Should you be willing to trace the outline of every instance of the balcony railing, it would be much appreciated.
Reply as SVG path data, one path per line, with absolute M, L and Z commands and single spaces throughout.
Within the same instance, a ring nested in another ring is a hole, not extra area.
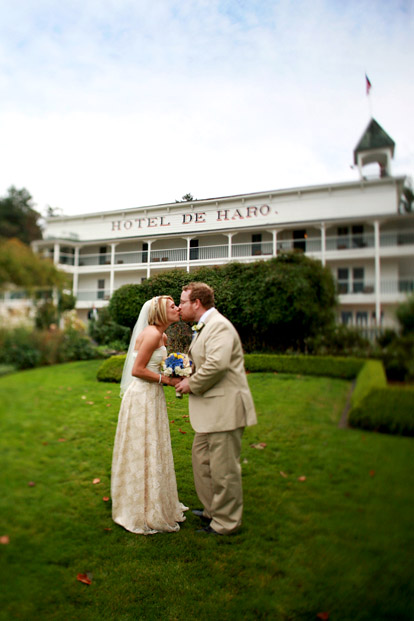
M 99 289 L 93 288 L 95 289 L 79 289 L 77 292 L 76 297 L 78 301 L 84 301 L 93 302 L 97 300 L 110 300 L 110 289 Z
M 128 251 L 116 251 L 113 265 L 127 264 L 125 265 L 170 262 L 175 264 L 188 261 L 209 261 L 217 259 L 247 259 L 259 256 L 273 256 L 273 241 L 264 241 L 262 242 L 237 243 L 230 246 L 230 252 L 228 244 L 210 245 L 206 246 L 190 247 L 188 256 L 187 247 L 163 249 Z M 326 253 L 341 250 L 355 250 L 375 247 L 374 233 L 363 233 L 338 236 L 326 236 L 325 247 Z M 277 239 L 277 252 L 300 250 L 306 253 L 322 253 L 322 239 L 318 237 L 308 237 L 300 239 Z M 414 245 L 414 230 L 406 231 L 388 231 L 380 234 L 380 248 L 408 245 Z M 79 254 L 79 267 L 111 265 L 111 253 L 97 253 L 93 254 Z M 74 255 L 60 252 L 60 264 L 75 265 Z
M 339 295 L 356 294 L 375 294 L 375 281 L 359 279 L 351 281 L 342 279 L 337 281 L 337 291 Z M 396 280 L 382 280 L 380 284 L 380 291 L 381 295 L 389 295 L 403 293 L 409 294 L 414 292 L 414 279 L 400 279 Z

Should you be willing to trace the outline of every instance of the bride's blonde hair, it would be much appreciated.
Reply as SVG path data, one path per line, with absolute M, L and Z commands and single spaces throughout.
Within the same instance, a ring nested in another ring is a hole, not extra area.
M 174 301 L 172 297 L 164 295 L 152 298 L 151 303 L 148 314 L 148 325 L 155 325 L 166 324 L 168 320 L 167 317 L 167 301 Z

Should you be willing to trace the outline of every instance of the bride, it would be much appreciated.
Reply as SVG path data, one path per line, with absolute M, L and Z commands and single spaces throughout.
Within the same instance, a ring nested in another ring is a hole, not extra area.
M 182 512 L 189 509 L 179 502 L 170 438 L 170 433 L 163 384 L 173 386 L 179 382 L 179 378 L 166 377 L 160 373 L 160 365 L 166 354 L 166 327 L 179 320 L 179 310 L 170 296 L 157 296 L 146 302 L 143 306 L 133 332 L 121 379 L 121 403 L 113 453 L 111 482 L 112 512 L 113 521 L 136 534 L 153 534 L 159 532 L 174 532 L 180 530 L 179 523 L 186 519 Z

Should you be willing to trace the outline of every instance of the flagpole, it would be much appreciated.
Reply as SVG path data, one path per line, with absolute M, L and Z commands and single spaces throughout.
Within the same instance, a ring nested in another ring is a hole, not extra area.
M 370 118 L 373 118 L 373 112 L 372 101 L 370 92 L 372 87 L 372 85 L 367 75 L 367 73 L 365 73 L 366 89 L 366 94 L 368 99 L 368 103 Z

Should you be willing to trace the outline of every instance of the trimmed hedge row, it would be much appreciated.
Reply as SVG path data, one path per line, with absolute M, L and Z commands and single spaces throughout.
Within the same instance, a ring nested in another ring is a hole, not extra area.
M 245 369 L 250 372 L 272 372 L 332 377 L 349 380 L 357 377 L 355 388 L 352 396 L 349 417 L 349 424 L 354 427 L 387 433 L 410 436 L 414 435 L 414 389 L 402 387 L 388 387 L 382 362 L 375 360 L 364 360 L 352 358 L 295 355 L 289 356 L 266 354 L 245 354 Z M 126 355 L 116 355 L 104 361 L 98 371 L 97 380 L 105 382 L 120 382 Z
M 356 406 L 351 409 L 349 416 L 349 424 L 353 427 L 357 427 L 368 430 L 407 436 L 414 436 L 414 389 L 410 388 L 390 387 L 372 389 Z
M 273 372 L 297 374 L 331 377 L 346 379 L 353 379 L 360 371 L 364 365 L 364 360 L 355 358 L 345 358 L 329 356 L 284 355 L 260 354 L 245 354 L 245 366 L 247 371 L 252 372 Z
M 387 387 L 387 380 L 382 362 L 377 360 L 367 360 L 357 376 L 355 388 L 352 395 L 351 402 L 352 407 L 357 406 L 372 390 Z

